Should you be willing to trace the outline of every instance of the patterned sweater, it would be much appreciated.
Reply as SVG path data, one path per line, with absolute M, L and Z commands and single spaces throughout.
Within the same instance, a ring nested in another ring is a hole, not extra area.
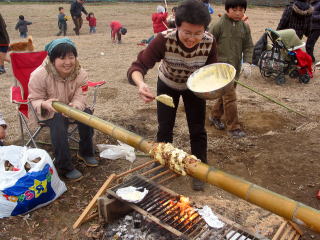
M 131 76 L 134 71 L 139 71 L 144 76 L 149 69 L 153 68 L 156 62 L 160 62 L 158 77 L 162 81 L 168 86 L 177 90 L 183 90 L 187 89 L 186 83 L 189 76 L 200 67 L 217 62 L 216 47 L 216 42 L 214 38 L 210 33 L 206 32 L 205 33 L 201 41 L 197 45 L 192 48 L 187 48 L 179 41 L 177 29 L 169 29 L 169 30 L 159 33 L 153 41 L 149 44 L 147 48 L 141 51 L 138 55 L 137 60 L 133 62 L 127 73 L 128 79 L 131 84 L 135 84 L 131 77 Z

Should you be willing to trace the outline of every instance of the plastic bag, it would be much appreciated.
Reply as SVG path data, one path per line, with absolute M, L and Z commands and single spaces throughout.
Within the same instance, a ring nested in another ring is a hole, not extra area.
M 45 150 L 39 149 L 27 149 L 26 147 L 14 146 L 5 146 L 0 148 L 0 218 L 22 214 L 46 205 L 53 201 L 65 192 L 67 189 L 64 183 L 60 179 L 49 155 Z
M 136 156 L 134 150 L 136 150 L 132 147 L 119 141 L 118 140 L 119 145 L 99 144 L 97 144 L 97 146 L 100 152 L 100 157 L 109 159 L 114 160 L 121 158 L 124 158 L 129 161 L 132 162 L 136 159 Z

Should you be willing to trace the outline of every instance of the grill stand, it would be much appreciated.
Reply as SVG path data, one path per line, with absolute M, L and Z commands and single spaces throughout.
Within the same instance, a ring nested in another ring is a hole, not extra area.
M 145 176 L 149 176 L 149 179 L 155 181 L 159 184 L 163 184 L 174 178 L 178 176 L 178 175 L 170 171 L 166 171 L 164 175 L 163 172 L 159 174 L 154 174 L 158 169 L 158 167 L 150 169 L 150 165 L 155 162 L 155 160 L 151 160 L 134 168 L 122 173 L 118 174 L 112 174 L 107 178 L 105 182 L 90 202 L 76 221 L 73 226 L 74 229 L 78 227 L 83 223 L 92 219 L 99 215 L 99 221 L 109 223 L 133 211 L 133 208 L 125 204 L 119 200 L 111 196 L 107 197 L 105 194 L 108 188 L 115 185 L 120 182 L 125 181 L 124 179 L 127 175 L 141 171 L 141 175 Z M 296 225 L 288 221 L 284 221 L 277 231 L 272 240 L 282 240 L 283 238 L 289 240 L 299 240 L 302 235 L 301 231 Z M 222 221 L 238 228 L 238 229 L 242 229 L 242 226 L 230 221 L 222 216 L 218 216 Z M 221 230 L 216 232 L 217 233 L 208 232 L 204 235 L 202 239 L 209 239 L 209 236 L 218 236 L 223 231 Z M 287 228 L 291 229 L 288 234 Z
M 134 176 L 126 182 L 107 190 L 107 194 L 100 198 L 98 202 L 99 215 L 102 220 L 109 223 L 122 216 L 123 210 L 128 206 L 133 210 L 139 213 L 158 225 L 163 228 L 169 231 L 178 237 L 191 240 L 198 239 L 204 240 L 207 239 L 228 239 L 232 240 L 236 239 L 259 240 L 268 240 L 267 238 L 255 235 L 250 233 L 241 226 L 219 215 L 218 218 L 226 224 L 223 228 L 219 229 L 210 228 L 204 221 L 201 216 L 189 221 L 189 223 L 184 223 L 184 221 L 177 223 L 173 220 L 175 216 L 182 216 L 173 211 L 168 214 L 167 209 L 175 207 L 169 207 L 162 204 L 158 205 L 157 201 L 163 197 L 165 203 L 169 199 L 177 199 L 180 195 L 167 188 L 141 176 Z M 131 185 L 136 187 L 140 186 L 148 188 L 150 193 L 139 203 L 131 203 L 124 201 L 115 194 L 117 189 Z

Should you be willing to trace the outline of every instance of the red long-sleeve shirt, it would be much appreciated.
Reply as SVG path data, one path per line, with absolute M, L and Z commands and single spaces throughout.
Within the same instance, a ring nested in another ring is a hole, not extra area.
M 113 21 L 110 23 L 111 33 L 112 39 L 116 39 L 115 38 L 116 33 L 118 33 L 122 27 L 122 24 L 118 21 Z
M 86 19 L 87 20 L 89 21 L 89 26 L 92 27 L 96 27 L 96 18 L 95 17 L 91 17 L 87 16 Z

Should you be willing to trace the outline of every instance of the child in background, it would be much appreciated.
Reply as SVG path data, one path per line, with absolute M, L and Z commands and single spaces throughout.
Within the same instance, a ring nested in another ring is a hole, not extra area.
M 66 36 L 67 26 L 67 17 L 64 12 L 64 8 L 63 7 L 59 7 L 58 23 L 59 31 L 57 34 L 57 36 L 59 36 L 63 33 L 64 36 Z
M 156 34 L 163 31 L 167 30 L 167 22 L 166 20 L 168 16 L 168 14 L 163 6 L 159 5 L 157 7 L 157 12 L 152 14 L 152 18 L 154 34 Z
M 9 36 L 6 28 L 7 28 L 6 24 L 1 14 L 0 15 L 0 74 L 6 73 L 4 66 L 4 61 L 7 61 L 7 54 L 10 42 Z
M 3 118 L 1 112 L 0 114 L 0 146 L 3 146 L 4 144 L 3 142 L 6 136 L 6 133 L 7 125 Z
M 176 28 L 175 21 L 175 14 L 177 7 L 173 7 L 172 9 L 172 13 L 169 17 L 168 15 L 167 22 L 168 29 L 169 28 Z
M 157 12 L 152 14 L 153 28 L 154 33 L 151 37 L 146 40 L 142 40 L 141 43 L 144 44 L 150 44 L 152 40 L 156 37 L 156 33 L 157 34 L 168 29 L 169 28 L 168 25 L 167 20 L 168 14 L 163 6 L 159 5 L 157 7 Z
M 33 23 L 25 20 L 24 21 L 24 17 L 25 16 L 21 15 L 20 14 L 19 19 L 15 27 L 15 30 L 19 30 L 20 33 L 20 37 L 23 38 L 27 38 L 28 34 L 28 29 L 27 25 L 31 25 Z
M 90 34 L 95 33 L 96 33 L 96 19 L 94 15 L 94 13 L 90 12 L 86 18 L 87 21 L 89 21 L 89 25 L 90 29 L 89 32 Z
M 225 5 L 226 13 L 221 17 L 217 23 L 210 26 L 209 32 L 213 34 L 217 42 L 218 56 L 218 62 L 222 62 L 230 64 L 236 68 L 236 79 L 238 79 L 242 69 L 245 75 L 249 75 L 251 68 L 249 63 L 252 61 L 253 45 L 250 28 L 242 19 L 247 7 L 247 0 L 226 0 Z M 224 123 L 221 121 L 221 117 L 224 115 L 227 128 L 230 135 L 235 138 L 240 138 L 245 136 L 245 132 L 241 130 L 239 120 L 238 122 L 238 117 L 235 86 L 229 90 L 220 98 L 217 101 L 211 109 L 211 114 L 209 117 L 209 121 L 219 130 L 223 130 L 225 127 Z M 241 63 L 242 55 L 244 63 Z
M 212 7 L 209 2 L 209 0 L 202 0 L 203 4 L 207 7 L 210 14 L 213 14 L 214 13 L 214 9 Z
M 127 33 L 127 29 L 123 27 L 121 23 L 118 21 L 113 21 L 110 23 L 111 33 L 111 39 L 113 43 L 117 43 L 116 42 L 120 44 L 121 42 L 121 35 L 125 35 Z

